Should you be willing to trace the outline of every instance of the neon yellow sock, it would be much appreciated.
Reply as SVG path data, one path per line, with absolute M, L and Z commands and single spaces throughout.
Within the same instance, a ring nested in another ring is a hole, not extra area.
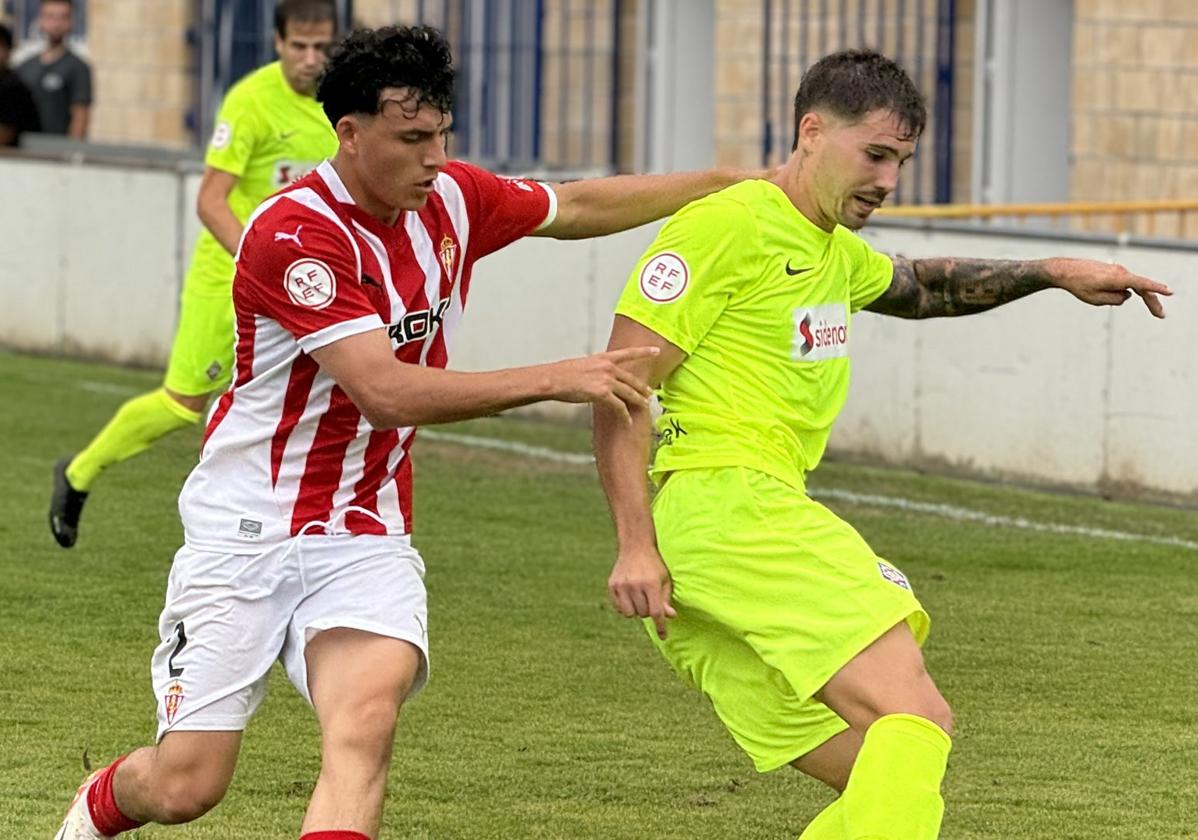
M 846 836 L 843 817 L 842 796 L 832 803 L 815 817 L 807 826 L 798 840 L 845 840 Z
M 881 717 L 868 730 L 844 792 L 839 799 L 818 815 L 798 840 L 934 840 L 938 837 L 944 807 L 940 789 L 951 747 L 951 738 L 932 721 L 913 715 L 898 714 Z
M 159 439 L 172 432 L 198 422 L 202 415 L 179 404 L 166 393 L 163 388 L 130 399 L 123 404 L 109 422 L 89 444 L 86 448 L 76 455 L 66 469 L 67 479 L 73 488 L 86 493 L 103 470 L 114 464 L 122 462 L 142 452 Z

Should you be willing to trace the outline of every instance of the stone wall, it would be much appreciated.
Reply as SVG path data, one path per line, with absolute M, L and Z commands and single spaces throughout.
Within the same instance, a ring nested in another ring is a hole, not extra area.
M 179 148 L 192 145 L 193 138 L 185 120 L 194 98 L 193 51 L 187 41 L 187 30 L 193 25 L 193 3 L 185 0 L 88 0 L 87 52 L 93 68 L 94 94 L 90 139 L 101 142 L 126 143 L 155 143 Z
M 1073 57 L 1072 152 L 1071 192 L 1073 200 L 1123 200 L 1169 198 L 1198 198 L 1198 3 L 1191 0 L 1076 0 Z M 1159 215 L 1150 231 L 1142 219 L 1136 232 L 1160 235 L 1198 235 L 1198 217 L 1186 224 L 1178 215 Z M 1119 219 L 1094 218 L 1087 227 L 1105 229 L 1124 227 Z

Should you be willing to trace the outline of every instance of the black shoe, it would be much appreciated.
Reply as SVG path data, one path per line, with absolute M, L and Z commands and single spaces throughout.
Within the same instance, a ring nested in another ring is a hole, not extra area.
M 68 481 L 65 471 L 71 460 L 68 456 L 60 460 L 55 465 L 53 471 L 53 493 L 49 513 L 50 528 L 54 537 L 61 547 L 70 548 L 76 543 L 79 519 L 88 494 L 74 489 Z

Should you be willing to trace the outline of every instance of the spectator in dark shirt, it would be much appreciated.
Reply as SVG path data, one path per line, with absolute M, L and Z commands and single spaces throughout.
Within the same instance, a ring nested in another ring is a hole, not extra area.
M 35 105 L 29 91 L 24 84 L 9 67 L 9 60 L 13 44 L 13 35 L 11 29 L 0 23 L 0 147 L 17 145 L 18 139 L 23 132 L 39 130 L 39 121 Z
M 79 139 L 86 138 L 92 95 L 91 70 L 87 63 L 68 48 L 66 40 L 72 31 L 72 0 L 40 0 L 38 24 L 41 31 L 46 38 L 46 45 L 41 53 L 28 59 L 17 67 L 16 72 L 31 92 L 37 107 L 43 132 L 68 136 Z

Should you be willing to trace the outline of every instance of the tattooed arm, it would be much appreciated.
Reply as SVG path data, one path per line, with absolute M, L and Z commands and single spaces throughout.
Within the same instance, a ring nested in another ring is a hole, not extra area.
M 893 277 L 889 289 L 865 308 L 870 311 L 906 318 L 925 318 L 965 315 L 983 311 L 1047 288 L 1063 288 L 1082 301 L 1095 305 L 1121 305 L 1134 293 L 1140 296 L 1151 313 L 1158 318 L 1164 318 L 1164 310 L 1158 295 L 1170 295 L 1172 290 L 1161 283 L 1133 274 L 1121 266 L 1090 260 L 1063 258 L 1028 261 L 945 258 L 911 259 L 896 255 L 893 259 Z

